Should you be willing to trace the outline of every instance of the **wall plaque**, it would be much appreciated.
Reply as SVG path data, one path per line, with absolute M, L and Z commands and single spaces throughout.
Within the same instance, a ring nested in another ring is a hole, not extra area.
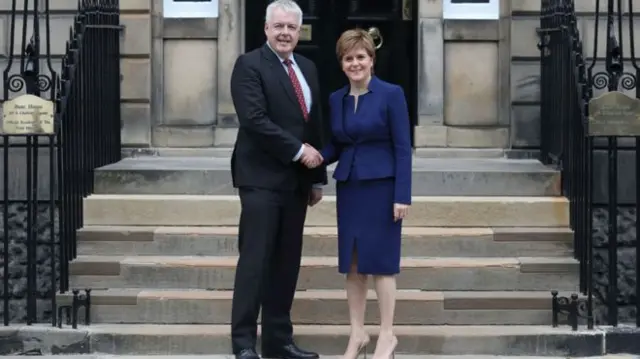
M 310 24 L 303 24 L 300 29 L 300 33 L 299 40 L 304 41 L 311 41 L 312 39 L 312 25 Z
M 26 94 L 4 102 L 2 107 L 3 111 L 2 120 L 1 133 L 8 135 L 48 134 L 55 133 L 54 122 L 54 103 L 37 96 Z
M 500 17 L 500 1 L 511 1 L 509 0 L 443 0 L 443 19 L 460 20 L 498 20 Z
M 163 8 L 162 10 L 164 18 L 216 18 L 219 16 L 218 9 L 218 0 L 163 0 Z
M 614 92 L 608 92 L 596 98 L 590 100 L 588 107 L 589 114 L 588 121 L 588 136 L 640 136 L 640 99 L 634 98 L 615 90 Z

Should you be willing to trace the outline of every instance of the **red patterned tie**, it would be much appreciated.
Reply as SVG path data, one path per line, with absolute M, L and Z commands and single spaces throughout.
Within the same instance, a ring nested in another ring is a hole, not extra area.
M 288 74 L 293 86 L 297 99 L 302 111 L 305 122 L 308 120 L 308 112 L 303 93 L 301 85 L 297 77 L 292 65 L 292 61 L 289 59 L 287 59 L 282 62 L 287 66 Z

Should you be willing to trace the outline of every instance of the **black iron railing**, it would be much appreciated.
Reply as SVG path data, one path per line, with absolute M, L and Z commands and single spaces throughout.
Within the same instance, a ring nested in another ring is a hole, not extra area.
M 2 257 L 2 277 L 3 323 L 51 321 L 54 326 L 62 323 L 61 314 L 67 314 L 67 323 L 72 319 L 75 328 L 77 308 L 84 305 L 88 311 L 90 303 L 89 293 L 80 295 L 75 289 L 73 305 L 58 307 L 55 294 L 69 291 L 69 262 L 76 257 L 76 232 L 83 224 L 82 212 L 83 200 L 93 189 L 93 172 L 95 168 L 120 160 L 120 43 L 119 0 L 81 0 L 71 28 L 65 52 L 61 59 L 52 53 L 49 1 L 23 0 L 24 8 L 17 9 L 17 0 L 12 0 L 9 49 L 20 49 L 7 59 L 7 65 L 3 72 L 3 91 L 2 166 Z M 53 126 L 48 129 L 46 110 L 51 102 Z M 18 29 L 18 17 L 22 17 L 22 27 Z M 62 65 L 53 65 L 60 60 Z
M 619 97 L 604 99 L 601 95 L 632 95 L 626 101 L 636 101 L 640 94 L 635 84 L 640 72 L 635 59 L 633 28 L 633 0 L 628 0 L 628 11 L 623 11 L 624 0 L 601 0 L 607 3 L 607 16 L 606 51 L 600 51 L 598 30 L 594 31 L 593 54 L 584 54 L 573 0 L 542 0 L 541 18 L 539 31 L 541 58 L 541 162 L 562 169 L 562 192 L 570 201 L 570 221 L 574 234 L 574 256 L 580 263 L 580 291 L 583 296 L 558 297 L 557 291 L 552 291 L 553 325 L 558 326 L 558 313 L 568 314 L 568 321 L 575 331 L 581 318 L 586 320 L 588 328 L 594 328 L 594 323 L 618 326 L 619 286 L 619 211 L 623 203 L 619 199 L 619 185 L 621 178 L 630 172 L 620 173 L 618 166 L 618 147 L 622 137 L 639 136 L 640 133 L 625 132 L 618 122 L 629 113 L 619 116 L 614 114 L 632 111 L 633 105 L 626 110 L 618 101 Z M 640 137 L 635 137 L 635 177 L 640 179 Z M 598 151 L 605 152 L 606 174 L 602 175 L 602 166 L 596 166 L 593 155 Z M 607 213 L 606 224 L 597 229 L 593 215 L 597 209 Z M 601 1 L 596 0 L 594 28 L 599 29 Z M 594 248 L 607 250 L 605 258 L 595 264 Z M 636 190 L 631 202 L 637 214 L 640 192 L 635 184 Z M 596 270 L 603 273 L 605 285 L 595 283 L 594 274 Z M 623 57 L 623 39 L 629 40 L 630 57 Z M 640 288 L 634 278 L 635 298 L 639 298 Z M 631 305 L 640 311 L 640 302 L 636 299 Z M 607 188 L 606 193 L 597 193 L 594 188 Z M 640 247 L 634 240 L 636 260 Z M 635 278 L 638 273 L 638 263 L 635 259 Z M 640 327 L 640 316 L 636 315 L 636 324 Z M 625 72 L 624 67 L 631 67 L 633 72 Z M 604 71 L 594 70 L 604 64 Z M 607 234 L 598 238 L 598 232 Z M 637 224 L 634 230 L 638 239 Z

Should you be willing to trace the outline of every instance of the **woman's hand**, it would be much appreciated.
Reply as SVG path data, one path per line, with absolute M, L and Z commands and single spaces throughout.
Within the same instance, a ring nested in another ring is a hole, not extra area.
M 397 203 L 395 203 L 394 206 L 394 221 L 398 221 L 405 218 L 408 214 L 409 209 L 409 205 Z

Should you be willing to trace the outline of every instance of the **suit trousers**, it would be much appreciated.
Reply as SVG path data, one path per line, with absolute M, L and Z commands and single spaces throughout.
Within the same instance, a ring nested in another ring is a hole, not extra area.
M 285 191 L 281 192 L 251 187 L 240 187 L 239 192 L 241 204 L 241 211 L 239 227 L 239 257 L 236 269 L 232 306 L 231 331 L 233 352 L 237 353 L 243 349 L 255 348 L 257 337 L 257 318 L 262 307 L 261 327 L 262 349 L 291 344 L 293 331 L 290 314 L 297 283 L 302 252 L 302 238 L 310 190 Z

